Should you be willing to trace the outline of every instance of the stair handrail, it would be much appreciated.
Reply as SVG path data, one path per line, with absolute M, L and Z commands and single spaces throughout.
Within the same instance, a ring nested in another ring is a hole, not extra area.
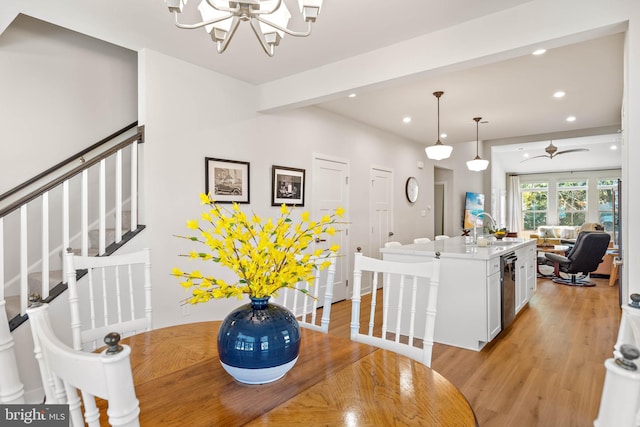
M 50 168 L 27 181 L 6 192 L 0 196 L 0 203 L 4 200 L 63 167 L 75 161 L 80 160 L 82 164 L 28 193 L 4 208 L 0 209 L 0 218 L 5 216 L 21 207 L 23 205 L 37 198 L 52 188 L 73 177 L 104 159 L 135 141 L 144 142 L 144 126 L 138 126 L 137 131 L 134 135 L 102 152 L 96 156 L 89 160 L 84 160 L 83 156 L 137 126 L 137 121 L 120 130 Z

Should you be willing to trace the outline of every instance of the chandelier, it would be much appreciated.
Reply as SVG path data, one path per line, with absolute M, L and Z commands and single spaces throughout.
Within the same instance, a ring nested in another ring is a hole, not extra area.
M 476 157 L 472 160 L 466 162 L 467 167 L 471 171 L 482 171 L 487 169 L 489 162 L 488 160 L 484 160 L 480 158 L 478 148 L 479 143 L 478 132 L 478 127 L 481 117 L 476 117 L 472 119 L 476 122 Z
M 453 148 L 452 146 L 444 145 L 440 140 L 440 114 L 439 103 L 440 97 L 445 93 L 441 91 L 437 91 L 432 94 L 437 98 L 437 103 L 438 107 L 437 112 L 437 140 L 435 144 L 431 146 L 425 148 L 426 155 L 429 159 L 440 160 L 450 157 Z
M 287 28 L 291 14 L 283 0 L 202 0 L 197 8 L 202 18 L 201 22 L 190 24 L 180 23 L 178 15 L 182 12 L 188 0 L 164 0 L 170 12 L 174 14 L 176 26 L 183 29 L 194 29 L 204 27 L 216 44 L 218 53 L 223 53 L 227 48 L 241 21 L 248 21 L 265 52 L 270 56 L 274 55 L 276 47 L 285 34 L 297 37 L 305 37 L 311 34 L 312 23 L 316 21 L 319 14 L 323 0 L 298 0 L 300 11 L 304 20 L 307 24 L 307 31 L 294 31 Z

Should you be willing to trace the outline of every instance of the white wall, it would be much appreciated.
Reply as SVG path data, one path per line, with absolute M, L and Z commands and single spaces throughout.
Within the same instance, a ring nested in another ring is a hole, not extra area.
M 25 16 L 21 14 L 0 37 L 0 117 L 2 117 L 0 163 L 0 194 L 12 188 L 136 120 L 137 115 L 136 56 L 134 52 Z
M 255 92 L 251 86 L 146 49 L 140 56 L 140 121 L 145 124 L 146 141 L 144 149 L 145 205 L 146 212 L 144 222 L 148 227 L 149 244 L 153 251 L 154 310 L 157 314 L 155 326 L 223 317 L 237 301 L 218 301 L 202 306 L 189 307 L 191 314 L 184 317 L 179 302 L 186 296 L 175 279 L 169 276 L 171 267 L 189 265 L 177 256 L 192 247 L 172 235 L 186 233 L 185 221 L 198 215 L 200 211 L 198 194 L 204 191 L 204 157 L 213 157 L 250 162 L 251 184 L 251 203 L 242 207 L 264 216 L 278 216 L 278 209 L 270 206 L 271 165 L 279 165 L 306 169 L 307 183 L 306 209 L 311 210 L 312 154 L 317 153 L 348 159 L 350 163 L 350 199 L 347 213 L 350 223 L 350 248 L 343 248 L 345 254 L 352 254 L 357 246 L 368 248 L 369 231 L 369 169 L 372 165 L 385 166 L 394 170 L 394 231 L 398 240 L 408 243 L 417 235 L 433 235 L 433 216 L 430 210 L 425 218 L 419 214 L 433 204 L 433 163 L 427 159 L 422 146 L 313 107 L 266 115 L 254 114 Z M 424 190 L 414 206 L 407 202 L 404 195 L 404 185 L 408 176 L 416 176 Z M 457 170 L 471 155 L 462 145 L 463 160 L 449 159 L 449 166 Z M 462 172 L 459 188 L 470 189 L 465 183 L 467 172 Z M 424 169 L 417 168 L 419 159 L 425 163 Z M 178 75 L 190 78 L 176 80 Z M 229 272 L 212 270 L 224 275 Z

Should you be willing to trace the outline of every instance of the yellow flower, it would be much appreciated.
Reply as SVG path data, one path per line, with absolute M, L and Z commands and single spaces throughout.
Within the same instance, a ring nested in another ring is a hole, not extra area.
M 319 265 L 320 270 L 326 268 L 330 265 L 329 257 L 337 256 L 339 245 L 333 244 L 329 249 L 313 248 L 313 239 L 324 234 L 333 235 L 336 231 L 331 225 L 337 222 L 336 217 L 344 215 L 344 210 L 339 208 L 332 214 L 325 214 L 319 222 L 311 221 L 309 212 L 302 212 L 297 223 L 290 217 L 292 210 L 284 204 L 280 206 L 280 217 L 275 220 L 270 218 L 263 222 L 261 218 L 253 212 L 249 218 L 236 202 L 229 208 L 218 206 L 210 195 L 200 194 L 201 203 L 209 205 L 208 211 L 201 214 L 201 219 L 211 224 L 212 228 L 201 229 L 197 220 L 187 220 L 187 228 L 200 231 L 200 238 L 179 236 L 198 244 L 202 244 L 207 249 L 203 251 L 192 250 L 186 255 L 189 259 L 214 262 L 233 271 L 236 276 L 235 283 L 229 284 L 220 279 L 204 276 L 199 269 L 186 273 L 177 268 L 172 268 L 171 275 L 182 279 L 178 283 L 192 294 L 185 301 L 191 304 L 203 303 L 213 299 L 235 297 L 241 298 L 245 293 L 258 298 L 274 295 L 283 287 L 296 289 L 297 282 L 312 280 L 316 266 L 311 259 L 311 255 L 327 259 Z

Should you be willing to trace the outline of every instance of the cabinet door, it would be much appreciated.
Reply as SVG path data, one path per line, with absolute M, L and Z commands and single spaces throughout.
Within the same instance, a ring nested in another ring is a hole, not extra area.
M 500 271 L 487 276 L 487 297 L 488 331 L 488 341 L 490 341 L 501 332 L 501 276 Z
M 537 254 L 535 249 L 533 246 L 529 248 L 526 248 L 527 252 L 526 276 L 527 288 L 527 302 L 532 296 L 536 292 L 537 283 L 537 275 L 536 271 L 537 263 Z

